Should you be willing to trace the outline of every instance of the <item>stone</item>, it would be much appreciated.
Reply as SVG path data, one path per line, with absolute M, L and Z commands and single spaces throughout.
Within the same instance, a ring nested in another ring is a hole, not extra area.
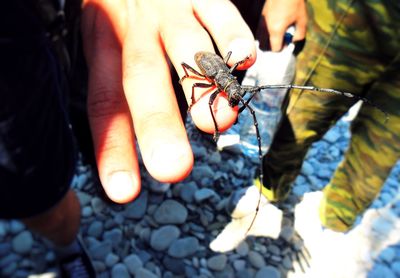
M 187 237 L 185 238 L 179 239 L 173 242 L 168 249 L 168 255 L 169 255 L 174 258 L 184 258 L 197 252 L 199 248 L 199 242 L 197 238 L 193 237 Z
M 12 239 L 12 249 L 17 253 L 22 255 L 30 253 L 31 250 L 33 245 L 33 238 L 31 232 L 27 231 L 23 231 L 16 236 Z
M 227 256 L 223 254 L 219 254 L 211 257 L 207 260 L 207 265 L 210 270 L 217 271 L 222 271 L 226 266 L 227 260 Z
M 162 251 L 168 249 L 168 248 L 173 241 L 179 238 L 180 234 L 180 230 L 176 226 L 170 225 L 166 225 L 152 232 L 150 240 L 150 245 L 154 250 L 158 251 Z
M 164 201 L 157 209 L 154 214 L 154 218 L 157 223 L 162 224 L 181 224 L 185 222 L 187 218 L 188 214 L 187 210 L 183 205 L 176 201 L 171 199 L 167 199 L 169 200 Z

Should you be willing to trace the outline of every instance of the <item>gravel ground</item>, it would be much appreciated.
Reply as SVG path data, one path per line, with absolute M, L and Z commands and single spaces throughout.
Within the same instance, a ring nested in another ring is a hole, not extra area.
M 226 209 L 230 194 L 251 185 L 253 173 L 258 164 L 238 153 L 217 151 L 209 136 L 205 136 L 190 127 L 189 132 L 196 160 L 192 173 L 185 181 L 175 184 L 160 184 L 152 179 L 143 171 L 143 189 L 139 198 L 128 205 L 115 205 L 104 201 L 96 189 L 98 185 L 89 166 L 79 165 L 73 182 L 82 206 L 82 234 L 100 277 L 307 277 L 308 270 L 304 258 L 313 266 L 313 258 L 306 255 L 304 241 L 296 233 L 293 223 L 294 207 L 305 193 L 320 190 L 325 185 L 341 158 L 349 139 L 349 123 L 342 120 L 320 141 L 314 144 L 308 155 L 301 174 L 296 181 L 290 199 L 281 207 L 285 210 L 281 233 L 277 239 L 260 236 L 249 236 L 233 250 L 222 253 L 212 251 L 209 245 L 232 219 Z M 355 255 L 353 265 L 357 265 L 357 275 L 349 271 L 343 276 L 330 272 L 333 277 L 400 277 L 400 240 L 394 237 L 394 241 L 382 245 L 378 248 L 366 248 L 365 242 L 377 241 L 377 237 L 385 241 L 392 230 L 399 227 L 400 212 L 399 189 L 400 165 L 396 165 L 381 194 L 368 211 L 373 214 L 368 223 L 360 220 L 358 235 L 348 250 L 357 250 L 365 246 L 366 253 Z M 1 277 L 36 277 L 54 277 L 56 269 L 55 257 L 48 245 L 30 232 L 18 221 L 0 221 L 0 261 Z M 305 267 L 306 275 L 301 271 L 301 264 Z M 267 224 L 269 219 L 261 220 Z

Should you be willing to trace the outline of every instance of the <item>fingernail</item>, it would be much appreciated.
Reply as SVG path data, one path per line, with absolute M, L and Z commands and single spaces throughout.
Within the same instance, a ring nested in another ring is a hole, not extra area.
M 114 172 L 109 176 L 107 184 L 104 189 L 109 198 L 115 202 L 120 203 L 125 203 L 132 200 L 137 196 L 138 192 L 138 185 L 134 181 L 132 174 L 126 171 L 117 171 L 119 172 Z

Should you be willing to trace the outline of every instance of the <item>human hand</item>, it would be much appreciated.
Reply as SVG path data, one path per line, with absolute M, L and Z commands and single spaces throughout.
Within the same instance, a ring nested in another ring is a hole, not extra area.
M 267 0 L 264 6 L 262 13 L 269 35 L 269 39 L 271 50 L 276 52 L 281 50 L 283 46 L 283 40 L 285 32 L 292 25 L 296 26 L 292 41 L 299 41 L 304 39 L 306 34 L 307 16 L 307 12 L 305 2 L 305 0 Z
M 214 51 L 210 34 L 223 56 L 229 51 L 234 52 L 228 63 L 232 64 L 251 54 L 251 58 L 239 68 L 245 69 L 255 62 L 255 49 L 251 32 L 234 6 L 227 0 L 112 0 L 86 0 L 83 5 L 82 30 L 85 54 L 89 69 L 88 111 L 100 179 L 107 195 L 115 202 L 124 203 L 134 199 L 140 191 L 140 177 L 137 151 L 134 144 L 137 139 L 145 166 L 153 177 L 162 182 L 175 182 L 183 179 L 189 174 L 193 165 L 193 156 L 179 111 L 171 81 L 168 57 L 180 76 L 185 75 L 180 63 L 185 62 L 198 69 L 194 64 L 194 54 L 199 51 Z M 196 96 L 196 102 L 191 111 L 193 120 L 204 130 L 210 132 L 214 131 L 208 104 L 208 96 L 199 90 Z M 235 120 L 238 111 L 229 107 L 225 97 L 218 97 L 214 106 L 217 121 L 221 130 L 227 129 Z M 192 80 L 183 84 L 186 98 L 190 102 Z

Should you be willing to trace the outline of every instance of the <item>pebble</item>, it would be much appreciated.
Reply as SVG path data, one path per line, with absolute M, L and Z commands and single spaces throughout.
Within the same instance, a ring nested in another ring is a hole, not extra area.
M 91 201 L 91 205 L 94 213 L 97 214 L 101 214 L 103 210 L 106 206 L 106 204 L 98 197 L 94 197 Z
M 12 246 L 10 242 L 0 242 L 0 257 L 4 257 L 5 256 L 12 250 Z
M 106 257 L 112 250 L 112 243 L 108 241 L 103 241 L 105 242 L 101 242 L 95 245 L 90 247 L 89 250 L 88 250 L 92 258 L 96 260 L 104 261 Z
M 89 204 L 90 204 L 92 197 L 91 195 L 81 191 L 77 191 L 77 196 L 79 200 L 81 207 L 84 207 L 88 205 Z
M 239 260 L 234 260 L 233 265 L 235 270 L 238 271 L 244 270 L 246 265 L 246 261 L 242 259 L 237 259 Z
M 147 209 L 148 196 L 148 192 L 146 190 L 142 190 L 142 191 L 138 197 L 132 202 L 127 205 L 124 212 L 124 216 L 129 219 L 141 219 L 144 215 Z
M 132 254 L 130 255 L 129 255 L 123 259 L 123 262 L 127 268 L 129 273 L 133 275 L 135 275 L 135 272 L 140 268 L 144 265 L 143 264 L 139 257 L 137 255 L 133 254 Z
M 200 203 L 208 199 L 217 197 L 217 195 L 214 190 L 207 188 L 203 188 L 201 189 L 196 191 L 194 195 L 194 198 L 197 203 Z
M 106 266 L 110 268 L 111 267 L 112 267 L 119 261 L 119 257 L 115 254 L 114 253 L 110 253 L 106 255 L 105 262 Z
M 100 238 L 103 233 L 103 222 L 95 220 L 90 224 L 87 232 L 89 236 L 96 238 Z
M 279 277 L 292 268 L 293 249 L 300 249 L 305 244 L 294 235 L 295 229 L 286 220 L 278 240 L 260 236 L 249 236 L 238 245 L 234 250 L 222 253 L 214 253 L 209 248 L 210 241 L 216 237 L 231 219 L 230 214 L 225 211 L 229 195 L 251 184 L 254 171 L 258 164 L 258 157 L 254 164 L 240 153 L 216 152 L 214 143 L 203 139 L 202 144 L 196 141 L 192 144 L 196 161 L 192 174 L 185 180 L 177 184 L 159 183 L 150 178 L 146 171 L 141 171 L 143 183 L 140 196 L 134 201 L 124 205 L 112 204 L 104 201 L 95 192 L 91 173 L 88 167 L 79 167 L 78 178 L 86 182 L 79 185 L 77 193 L 82 209 L 82 221 L 81 232 L 100 278 L 113 277 L 159 277 L 168 278 L 181 277 L 214 278 L 229 277 L 246 278 Z M 28 240 L 32 241 L 31 247 L 20 247 L 18 253 L 14 250 L 16 244 L 21 244 L 17 237 L 28 230 L 18 221 L 0 221 L 0 277 L 25 277 L 54 269 L 56 258 L 49 245 L 41 241 L 33 242 L 36 237 Z M 306 192 L 322 189 L 332 174 L 348 144 L 345 139 L 348 135 L 347 126 L 340 126 L 340 132 L 312 146 L 303 165 L 301 173 L 296 179 L 293 190 L 300 197 Z M 400 244 L 385 248 L 373 262 L 374 267 L 362 277 L 400 277 Z M 372 207 L 383 207 L 399 193 L 400 163 L 393 170 L 384 187 L 382 193 Z M 372 225 L 372 234 L 384 233 L 388 229 L 395 229 L 395 224 L 381 219 Z M 400 218 L 400 201 L 393 205 L 393 212 Z M 288 199 L 284 207 L 290 210 L 297 198 Z M 339 134 L 336 143 L 328 142 Z
M 17 253 L 22 255 L 30 253 L 31 250 L 33 245 L 33 238 L 31 232 L 27 231 L 23 231 L 14 237 L 12 241 L 12 247 L 13 251 Z
M 250 264 L 257 269 L 259 269 L 265 266 L 266 264 L 264 257 L 259 253 L 254 251 L 249 251 L 248 255 L 248 259 Z
M 302 167 L 301 171 L 303 175 L 308 176 L 312 176 L 314 173 L 314 168 L 308 161 L 304 161 Z
M 257 272 L 255 278 L 267 278 L 265 277 L 272 278 L 280 278 L 281 276 L 281 272 L 280 274 L 279 270 L 272 266 L 264 266 Z
M 165 250 L 170 246 L 173 241 L 179 238 L 181 232 L 180 231 L 178 227 L 171 225 L 166 225 L 152 232 L 150 240 L 150 245 L 154 250 L 161 251 Z
M 189 203 L 193 202 L 195 193 L 198 189 L 198 188 L 195 182 L 189 182 L 189 183 L 183 186 L 182 187 L 180 191 L 180 196 L 185 202 Z
M 249 252 L 249 247 L 246 241 L 242 241 L 236 248 L 235 250 L 237 254 L 241 255 L 242 256 L 246 256 Z
M 164 201 L 157 209 L 154 215 L 154 218 L 157 223 L 162 224 L 181 224 L 185 222 L 187 218 L 188 214 L 187 210 L 183 205 L 176 201 L 171 199 Z
M 159 277 L 150 271 L 144 268 L 139 268 L 136 273 L 135 276 L 135 277 L 146 278 L 156 278 Z
M 399 278 L 400 276 L 400 261 L 396 261 L 392 263 L 391 268 L 393 270 L 394 274 L 398 276 Z
M 377 265 L 376 264 L 368 274 L 367 278 L 396 278 L 395 274 L 394 274 L 388 266 L 380 264 Z
M 174 273 L 175 274 L 181 275 L 185 273 L 185 265 L 182 259 L 178 258 L 174 258 L 170 256 L 165 256 L 163 260 L 163 264 L 166 268 L 168 270 Z
M 123 238 L 123 234 L 121 230 L 122 229 L 115 228 L 109 231 L 105 231 L 103 235 L 103 239 L 106 241 L 111 242 L 113 247 L 114 247 L 118 246 L 121 242 Z
M 379 257 L 385 262 L 390 264 L 395 258 L 396 256 L 396 249 L 394 248 L 389 247 L 382 251 Z
M 21 222 L 16 220 L 11 220 L 10 223 L 9 228 L 9 232 L 14 235 L 19 233 L 21 232 L 25 229 L 25 225 Z
M 82 208 L 82 217 L 87 218 L 91 217 L 93 213 L 93 211 L 91 207 L 90 206 L 86 206 Z
M 168 255 L 175 258 L 184 258 L 195 253 L 199 248 L 199 242 L 197 238 L 193 237 L 188 237 L 180 239 L 179 239 L 173 242 L 168 249 Z
M 207 261 L 207 265 L 210 270 L 217 271 L 222 271 L 226 266 L 227 260 L 227 256 L 223 254 L 219 254 L 221 255 L 216 255 L 212 257 L 210 257 Z
M 4 237 L 7 233 L 8 228 L 7 228 L 9 225 L 8 226 L 9 222 L 4 221 L 0 220 L 0 239 Z
M 131 277 L 125 265 L 121 263 L 118 263 L 112 267 L 111 273 L 111 277 L 114 278 L 129 278 Z

